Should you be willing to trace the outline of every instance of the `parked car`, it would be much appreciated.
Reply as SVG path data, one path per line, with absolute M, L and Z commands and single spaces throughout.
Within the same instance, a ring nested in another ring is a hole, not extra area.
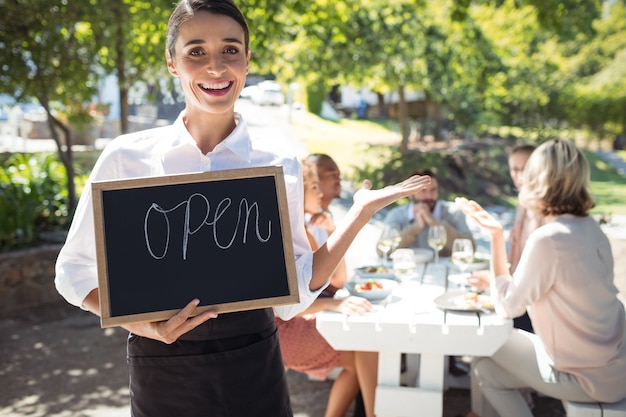
M 273 81 L 262 81 L 256 85 L 254 89 L 251 89 L 250 94 L 253 103 L 260 105 L 271 105 L 282 106 L 285 102 L 285 98 L 283 93 L 279 84 Z
M 240 98 L 245 99 L 252 99 L 258 89 L 257 85 L 250 85 L 243 88 L 240 94 Z

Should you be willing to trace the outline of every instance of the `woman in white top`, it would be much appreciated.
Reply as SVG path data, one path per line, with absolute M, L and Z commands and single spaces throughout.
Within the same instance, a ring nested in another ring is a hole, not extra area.
M 100 311 L 92 204 L 90 182 L 97 181 L 267 166 L 282 166 L 286 185 L 300 300 L 299 304 L 217 315 L 216 311 L 206 311 L 194 316 L 194 311 L 205 294 L 199 294 L 169 320 L 140 322 L 122 325 L 131 333 L 128 342 L 128 360 L 130 376 L 131 414 L 135 417 L 207 416 L 250 417 L 290 417 L 292 413 L 273 314 L 287 320 L 307 308 L 327 285 L 330 277 L 358 232 L 377 210 L 400 198 L 414 193 L 431 182 L 428 177 L 413 177 L 399 184 L 380 190 L 370 190 L 368 186 L 356 193 L 353 206 L 327 242 L 315 251 L 311 250 L 304 228 L 303 190 L 300 164 L 296 158 L 257 148 L 252 142 L 243 118 L 234 112 L 234 106 L 245 84 L 250 58 L 248 26 L 244 17 L 232 0 L 179 0 L 168 22 L 166 60 L 169 73 L 180 80 L 187 106 L 173 125 L 117 137 L 105 149 L 94 168 L 76 211 L 66 242 L 57 260 L 55 284 L 59 292 L 71 303 L 99 315 Z M 215 256 L 206 258 L 206 266 L 197 275 L 211 279 L 212 265 L 223 261 Z M 234 275 L 221 278 L 236 281 L 241 277 Z M 171 276 L 172 285 L 177 283 L 177 276 Z M 139 300 L 146 292 L 136 294 Z
M 544 216 L 545 224 L 530 234 L 513 276 L 509 273 L 502 225 L 475 202 L 459 199 L 462 209 L 491 234 L 492 267 L 494 279 L 489 283 L 498 313 L 510 318 L 518 316 L 526 309 L 533 323 L 535 334 L 516 329 L 509 340 L 492 357 L 476 359 L 473 376 L 483 395 L 502 417 L 531 417 L 532 413 L 517 388 L 530 387 L 541 393 L 558 399 L 585 402 L 616 402 L 626 397 L 626 322 L 624 306 L 617 297 L 618 291 L 613 281 L 613 259 L 609 241 L 595 220 L 587 214 L 594 205 L 589 189 L 589 165 L 583 154 L 569 140 L 551 140 L 538 147 L 531 156 L 524 170 L 520 201 L 526 208 Z

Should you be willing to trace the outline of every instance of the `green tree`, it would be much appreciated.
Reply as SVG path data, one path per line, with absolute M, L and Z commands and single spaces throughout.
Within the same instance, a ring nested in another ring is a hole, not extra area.
M 128 96 L 130 88 L 138 81 L 144 81 L 155 86 L 161 79 L 171 80 L 165 65 L 165 41 L 168 18 L 172 10 L 172 0 L 91 0 L 99 12 L 89 16 L 98 47 L 98 57 L 99 63 L 107 72 L 115 74 L 119 87 L 120 115 L 121 133 L 128 133 L 128 121 L 129 109 Z
M 282 73 L 291 78 L 303 73 L 327 80 L 326 86 L 332 83 L 346 83 L 365 86 L 378 93 L 380 97 L 395 94 L 397 98 L 402 135 L 400 149 L 403 154 L 408 151 L 409 129 L 407 105 L 405 98 L 406 89 L 425 92 L 428 97 L 449 107 L 462 125 L 469 125 L 480 107 L 490 68 L 499 68 L 498 60 L 490 51 L 479 31 L 471 22 L 451 22 L 449 15 L 453 2 L 400 0 L 389 2 L 347 0 L 339 4 L 321 0 L 310 2 L 308 9 L 302 14 L 292 11 L 285 20 L 291 36 L 289 42 L 277 41 L 289 45 L 277 61 L 283 68 Z
M 563 70 L 563 77 L 570 86 L 561 96 L 560 104 L 566 108 L 567 120 L 575 126 L 587 125 L 593 129 L 602 131 L 607 127 L 615 133 L 626 132 L 626 4 L 617 1 L 611 3 L 604 17 L 594 22 L 595 34 L 593 38 L 566 44 L 564 50 L 568 58 Z
M 67 171 L 68 203 L 71 212 L 75 206 L 76 198 L 72 149 L 72 139 L 69 127 L 56 117 L 51 107 L 52 103 L 57 102 L 65 106 L 85 102 L 91 98 L 97 89 L 97 71 L 94 58 L 95 47 L 93 33 L 90 25 L 85 22 L 84 16 L 93 12 L 87 2 L 68 3 L 45 0 L 4 0 L 0 17 L 0 44 L 4 52 L 0 55 L 0 92 L 12 95 L 19 101 L 28 101 L 34 98 L 42 105 L 48 116 L 48 124 L 54 140 L 57 144 L 59 157 Z
M 428 68 L 423 87 L 429 97 L 446 108 L 449 119 L 458 127 L 468 132 L 473 130 L 487 106 L 487 97 L 496 76 L 504 67 L 501 58 L 494 50 L 493 45 L 483 32 L 482 28 L 471 18 L 460 22 L 450 18 L 451 3 L 447 9 L 439 10 L 434 24 L 429 27 L 426 47 L 424 53 L 427 58 Z M 437 10 L 432 3 L 430 7 Z M 441 128 L 437 124 L 437 132 Z
M 284 22 L 284 30 L 265 42 L 266 49 L 274 51 L 272 69 L 289 79 L 305 73 L 309 78 L 308 82 L 327 86 L 336 83 L 347 83 L 367 86 L 381 95 L 396 92 L 399 98 L 400 118 L 403 134 L 401 149 L 405 152 L 408 139 L 408 124 L 403 96 L 406 88 L 425 92 L 428 97 L 445 107 L 453 120 L 462 127 L 471 128 L 485 118 L 526 125 L 550 124 L 552 116 L 562 113 L 556 103 L 560 90 L 565 87 L 559 76 L 562 63 L 557 47 L 559 43 L 577 38 L 592 29 L 592 23 L 599 15 L 602 6 L 600 0 L 506 0 L 464 1 L 398 0 L 387 2 L 346 0 L 340 3 L 318 0 L 307 2 L 304 8 L 299 0 L 290 0 L 290 8 L 280 8 L 272 18 L 274 22 Z
M 60 158 L 67 170 L 70 209 L 75 208 L 76 198 L 72 150 L 71 128 L 55 113 L 55 106 L 62 109 L 82 108 L 96 94 L 100 78 L 112 71 L 117 77 L 120 89 L 121 119 L 122 131 L 128 131 L 128 90 L 139 79 L 155 83 L 166 73 L 165 58 L 165 36 L 167 20 L 172 8 L 170 1 L 114 0 L 94 0 L 72 3 L 43 0 L 3 0 L 0 21 L 0 44 L 5 52 L 0 56 L 0 91 L 14 96 L 20 101 L 38 100 L 47 112 L 51 134 L 58 147 Z
M 474 0 L 460 0 L 453 3 L 452 17 L 456 20 L 462 21 L 467 17 L 472 5 L 484 5 L 497 8 L 504 6 L 519 8 L 531 7 L 536 13 L 538 21 L 542 28 L 546 29 L 564 38 L 572 38 L 581 33 L 587 33 L 592 30 L 593 23 L 600 15 L 602 8 L 603 0 Z
M 483 5 L 472 9 L 471 14 L 491 44 L 493 52 L 501 58 L 502 68 L 490 80 L 490 86 L 487 90 L 488 105 L 485 109 L 497 115 L 499 120 L 507 125 L 524 126 L 536 126 L 545 123 L 548 115 L 546 110 L 556 92 L 563 87 L 559 79 L 559 57 L 557 40 L 553 34 L 540 26 L 536 14 L 536 10 L 532 6 L 516 7 L 506 4 L 496 9 Z
M 273 48 L 284 48 L 284 53 L 280 54 L 276 64 L 287 79 L 301 78 L 309 85 L 314 85 L 327 91 L 332 84 L 343 83 L 366 86 L 381 94 L 397 91 L 400 95 L 401 122 L 403 127 L 403 137 L 408 139 L 408 119 L 406 113 L 406 105 L 402 101 L 406 84 L 418 78 L 426 64 L 419 60 L 424 43 L 415 38 L 421 36 L 422 11 L 417 2 L 406 0 L 383 3 L 372 0 L 359 1 L 348 0 L 338 3 L 325 0 L 317 0 L 308 3 L 306 10 L 292 9 L 284 13 L 282 18 L 288 28 L 283 38 L 275 40 Z

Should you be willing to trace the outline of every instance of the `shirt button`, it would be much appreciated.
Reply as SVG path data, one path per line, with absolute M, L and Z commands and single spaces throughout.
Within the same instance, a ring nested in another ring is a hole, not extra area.
M 205 166 L 209 166 L 210 164 L 210 159 L 206 157 L 203 157 L 202 160 L 202 164 Z

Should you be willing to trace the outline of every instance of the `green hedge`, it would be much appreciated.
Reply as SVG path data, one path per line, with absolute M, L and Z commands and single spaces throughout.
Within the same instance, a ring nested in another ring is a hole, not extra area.
M 374 189 L 402 181 L 421 168 L 428 168 L 437 176 L 440 188 L 440 198 L 451 201 L 456 197 L 461 196 L 473 199 L 484 205 L 498 205 L 511 206 L 516 203 L 517 194 L 508 172 L 508 153 L 515 143 L 506 143 L 488 144 L 476 142 L 439 150 L 425 152 L 417 149 L 411 150 L 403 157 L 397 148 L 393 148 L 391 155 L 383 164 L 364 164 L 359 167 L 353 167 L 353 182 L 360 183 L 365 179 L 372 181 Z M 368 151 L 374 155 L 388 149 L 388 145 L 372 145 Z M 371 161 L 378 161 L 373 156 Z
M 67 200 L 66 173 L 63 165 L 51 154 L 14 154 L 0 165 L 0 252 L 5 252 L 10 250 L 34 245 L 38 240 L 41 232 L 63 229 L 69 219 Z

